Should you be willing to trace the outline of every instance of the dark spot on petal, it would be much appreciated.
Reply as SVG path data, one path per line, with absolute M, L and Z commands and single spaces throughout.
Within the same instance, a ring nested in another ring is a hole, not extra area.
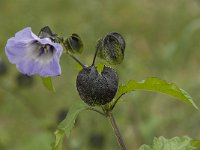
M 51 45 L 48 46 L 49 52 L 53 54 L 55 50 L 55 48 Z
M 40 47 L 38 51 L 39 51 L 38 57 L 44 54 L 45 52 L 43 47 Z
M 41 45 L 39 48 L 38 53 L 38 57 L 43 56 L 41 55 L 52 54 L 55 52 L 55 48 L 51 45 L 49 44 L 45 44 L 47 45 Z

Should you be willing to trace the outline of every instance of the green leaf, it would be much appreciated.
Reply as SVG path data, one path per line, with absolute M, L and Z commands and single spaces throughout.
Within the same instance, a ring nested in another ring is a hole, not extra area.
M 80 112 L 89 108 L 88 106 L 81 102 L 74 104 L 69 110 L 69 111 L 65 119 L 59 124 L 57 129 L 54 134 L 55 134 L 56 138 L 56 139 L 52 146 L 52 150 L 61 150 L 62 148 L 63 139 L 65 135 L 68 137 L 69 137 L 71 131 L 74 126 L 75 122 L 75 121 L 77 117 Z
M 103 64 L 97 64 L 96 67 L 99 74 L 101 75 L 101 73 L 103 70 L 105 65 Z
M 149 146 L 150 145 L 143 145 L 138 149 L 141 150 L 197 150 L 193 145 L 192 147 L 191 141 L 192 139 L 186 136 L 182 137 L 175 137 L 171 139 L 167 139 L 161 136 L 162 137 L 156 138 L 154 138 L 153 143 L 153 144 Z
M 54 143 L 52 145 L 52 150 L 62 150 L 62 145 L 65 133 L 64 135 L 64 131 L 57 129 L 54 134 L 55 134 L 56 138 Z
M 200 140 L 192 140 L 192 145 L 197 148 L 200 149 Z
M 56 92 L 55 91 L 55 89 L 52 82 L 51 77 L 42 77 L 43 85 L 50 91 Z
M 140 82 L 139 82 L 132 80 L 128 82 L 128 83 L 124 85 L 120 85 L 118 92 L 118 97 L 123 95 L 128 92 L 135 91 L 139 90 L 146 91 L 160 92 L 165 94 L 170 95 L 190 105 L 191 105 L 197 109 L 199 109 L 193 101 L 191 97 L 187 92 L 180 88 L 175 85 L 176 84 L 166 82 L 165 80 L 162 80 L 158 78 L 152 77 L 153 78 L 148 78 Z

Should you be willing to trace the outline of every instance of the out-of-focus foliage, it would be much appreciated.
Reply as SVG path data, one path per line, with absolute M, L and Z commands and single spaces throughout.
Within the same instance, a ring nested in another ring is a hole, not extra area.
M 68 138 L 70 134 L 72 129 L 73 128 L 78 115 L 81 111 L 85 110 L 89 107 L 85 104 L 81 103 L 76 103 L 70 108 L 68 116 L 60 123 L 56 131 L 55 132 L 56 139 L 52 146 L 52 150 L 62 150 L 62 149 L 63 140 L 65 136 L 66 134 Z
M 185 136 L 183 137 L 175 137 L 171 139 L 167 139 L 161 136 L 162 137 L 156 138 L 154 138 L 153 143 L 151 146 L 145 145 L 141 146 L 139 150 L 162 150 L 160 149 L 165 150 L 196 150 L 198 149 L 193 146 L 192 145 L 191 138 Z
M 167 1 L 153 0 L 108 0 L 95 1 L 87 0 L 83 1 L 79 0 L 68 1 L 64 0 L 51 1 L 45 0 L 41 1 L 37 0 L 32 1 L 28 0 L 0 0 L 0 57 L 6 64 L 7 69 L 6 74 L 0 74 L 0 149 L 5 150 L 29 150 L 34 149 L 49 150 L 54 138 L 53 132 L 55 131 L 60 110 L 67 109 L 75 102 L 80 100 L 75 86 L 76 76 L 79 70 L 73 60 L 65 55 L 61 58 L 62 74 L 63 75 L 52 79 L 55 85 L 56 93 L 52 93 L 46 90 L 42 84 L 39 76 L 35 76 L 32 84 L 28 87 L 18 85 L 17 77 L 18 73 L 14 65 L 10 64 L 7 59 L 4 52 L 4 47 L 8 38 L 12 37 L 18 31 L 27 26 L 31 26 L 36 35 L 41 28 L 47 25 L 51 27 L 53 33 L 57 33 L 66 38 L 73 33 L 79 34 L 84 44 L 84 50 L 82 54 L 77 56 L 87 64 L 91 64 L 97 42 L 98 39 L 107 33 L 116 31 L 123 35 L 126 41 L 126 48 L 123 63 L 117 66 L 114 66 L 120 77 L 120 83 L 125 83 L 131 79 L 139 81 L 147 77 L 158 77 L 174 83 L 181 87 L 191 94 L 198 107 L 200 104 L 200 71 L 199 66 L 200 54 L 199 50 L 200 44 L 200 0 L 171 0 Z M 143 143 L 150 144 L 155 136 L 173 137 L 187 135 L 194 139 L 200 139 L 199 129 L 200 115 L 191 107 L 161 94 L 137 92 L 123 97 L 124 102 L 117 106 L 114 112 L 117 121 L 128 149 L 139 148 Z M 119 148 L 111 128 L 106 119 L 95 113 L 82 112 L 79 117 L 74 129 L 72 131 L 70 139 L 66 138 L 63 146 L 65 149 L 78 150 L 99 149 L 91 146 L 90 138 L 93 133 L 101 133 L 104 137 L 104 144 L 100 149 L 107 150 Z M 105 63 L 105 60 L 97 59 L 96 63 Z

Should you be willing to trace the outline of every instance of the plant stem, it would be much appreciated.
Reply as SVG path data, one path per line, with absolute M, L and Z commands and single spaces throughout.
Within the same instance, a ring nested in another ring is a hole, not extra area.
M 96 65 L 95 64 L 96 57 L 98 52 L 98 48 L 97 47 L 93 58 L 92 66 Z
M 65 45 L 64 46 L 63 39 L 58 37 L 58 39 L 59 41 L 66 50 L 67 53 L 79 64 L 84 68 L 88 66 L 85 65 L 79 60 L 71 53 L 69 51 Z
M 69 52 L 67 53 L 79 64 L 84 68 L 87 66 L 85 65 L 81 62 L 73 55 Z
M 114 102 L 111 107 L 111 109 L 112 111 L 119 100 L 124 94 L 121 94 Z
M 105 118 L 106 114 L 105 113 L 98 110 L 94 108 L 90 107 L 88 109 L 96 112 L 104 116 Z
M 118 142 L 121 148 L 121 150 L 126 150 L 126 148 L 125 143 L 124 143 L 120 132 L 118 128 L 113 115 L 111 111 L 109 111 L 108 113 L 107 111 L 107 116 L 109 119 L 111 123 L 112 127 L 114 131 Z

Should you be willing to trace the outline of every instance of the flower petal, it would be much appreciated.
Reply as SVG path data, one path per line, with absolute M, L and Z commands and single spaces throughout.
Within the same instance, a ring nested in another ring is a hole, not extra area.
M 25 28 L 15 34 L 15 36 L 16 40 L 23 41 L 27 41 L 31 40 L 35 38 L 35 35 L 34 37 L 32 31 L 30 27 L 26 27 L 28 28 Z
M 59 59 L 58 57 L 54 57 L 50 62 L 44 65 L 40 65 L 39 62 L 35 61 L 34 59 L 26 61 L 22 60 L 21 62 L 17 64 L 17 68 L 21 73 L 29 75 L 40 74 L 42 76 L 56 76 L 61 75 L 61 69 L 59 63 Z
M 41 66 L 37 65 L 37 61 L 36 63 L 33 59 L 27 60 L 23 59 L 18 63 L 16 65 L 17 68 L 21 73 L 29 75 L 38 74 L 36 73 L 40 72 L 41 68 Z
M 30 41 L 29 43 L 23 42 L 20 41 L 20 42 L 14 38 L 10 38 L 12 39 L 9 39 L 6 45 L 5 50 L 7 56 L 10 62 L 14 64 L 18 62 L 23 56 L 25 56 L 27 48 L 30 44 Z
M 59 63 L 59 58 L 55 57 L 54 57 L 52 61 L 46 65 L 44 66 L 43 67 L 43 68 L 40 73 L 42 76 L 56 76 L 61 75 L 61 69 Z
M 32 32 L 30 27 L 29 27 L 22 30 L 15 34 L 15 37 L 10 38 L 7 42 L 5 49 L 6 54 L 10 62 L 17 65 L 16 66 L 17 68 L 21 73 L 30 75 L 39 74 L 42 76 L 56 76 L 61 74 L 61 70 L 59 62 L 62 52 L 62 47 L 60 44 L 52 42 L 50 38 L 45 38 L 41 39 L 33 33 Z M 53 47 L 49 47 L 49 45 L 51 46 Z

